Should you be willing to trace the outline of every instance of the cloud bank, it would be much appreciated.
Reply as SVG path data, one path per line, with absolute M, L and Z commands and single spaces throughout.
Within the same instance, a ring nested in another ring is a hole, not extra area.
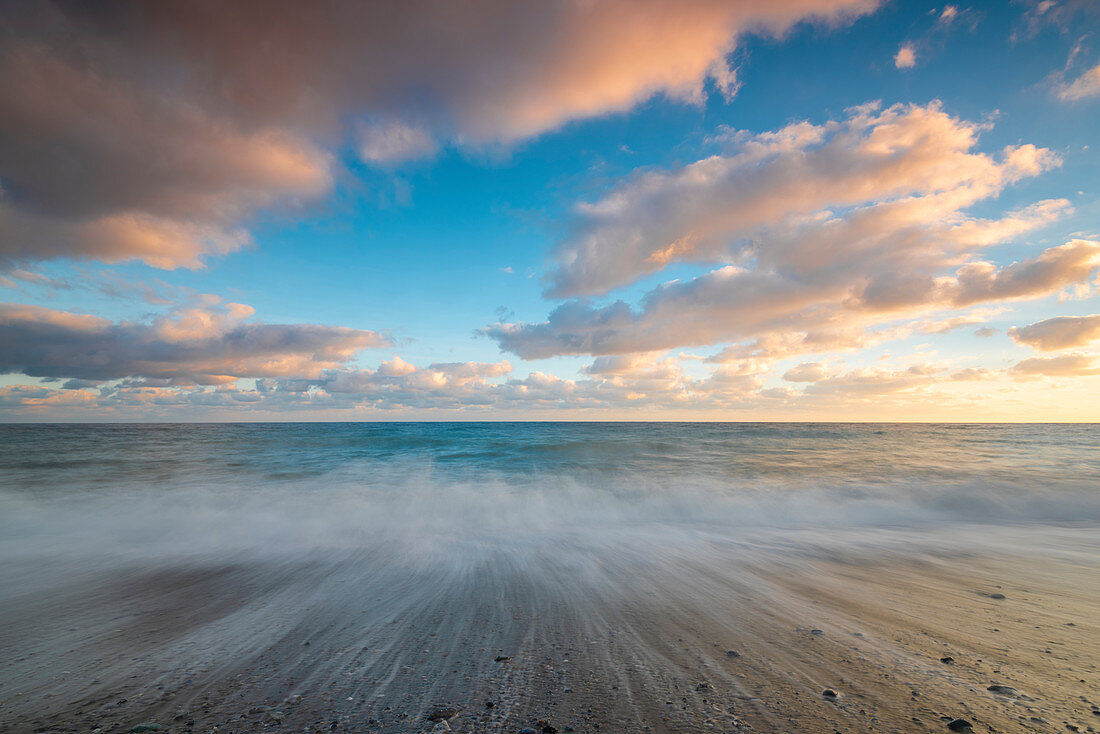
M 388 339 L 377 332 L 306 324 L 285 325 L 246 322 L 255 311 L 247 305 L 210 300 L 191 308 L 179 308 L 148 323 L 114 322 L 94 316 L 19 304 L 0 304 L 0 374 L 18 373 L 34 377 L 99 381 L 133 378 L 151 383 L 212 385 L 232 382 L 241 377 L 313 376 L 349 362 L 359 350 L 389 345 Z
M 339 172 L 334 151 L 350 145 L 368 162 L 387 164 L 430 155 L 443 144 L 478 147 L 506 144 L 552 130 L 569 121 L 626 110 L 658 94 L 688 101 L 702 99 L 706 83 L 732 95 L 738 81 L 724 61 L 745 32 L 780 34 L 802 20 L 839 24 L 875 9 L 878 0 L 686 0 L 682 2 L 577 0 L 531 4 L 506 1 L 371 3 L 330 0 L 306 4 L 284 0 L 83 3 L 56 0 L 42 3 L 5 3 L 0 9 L 0 263 L 62 257 L 113 262 L 136 259 L 161 268 L 197 267 L 206 255 L 228 253 L 249 245 L 248 224 L 260 211 L 308 206 L 329 193 Z
M 818 125 L 802 122 L 762 135 L 733 131 L 724 135 L 732 150 L 671 171 L 643 171 L 617 185 L 603 200 L 578 206 L 574 234 L 559 246 L 549 296 L 579 296 L 560 305 L 542 323 L 497 323 L 484 330 L 506 350 L 527 359 L 569 354 L 623 354 L 754 339 L 787 342 L 788 355 L 798 346 L 812 352 L 861 342 L 870 328 L 939 311 L 1039 297 L 1087 280 L 1100 263 L 1100 243 L 1078 239 L 1004 267 L 978 257 L 980 251 L 1047 224 L 1070 210 L 1068 200 L 1045 200 L 990 220 L 968 215 L 967 208 L 1000 194 L 1009 185 L 1038 175 L 1061 162 L 1051 151 L 1028 144 L 1007 147 L 996 156 L 974 151 L 985 125 L 959 120 L 934 103 L 927 105 L 864 106 L 851 110 L 847 118 Z M 689 280 L 672 280 L 646 292 L 637 308 L 620 299 L 604 306 L 588 300 L 678 263 L 716 264 L 720 266 Z

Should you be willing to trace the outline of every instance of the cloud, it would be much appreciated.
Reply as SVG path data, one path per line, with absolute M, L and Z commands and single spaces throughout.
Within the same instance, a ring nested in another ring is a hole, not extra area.
M 209 298 L 199 306 L 176 309 L 147 323 L 115 322 L 94 316 L 19 304 L 0 304 L 0 374 L 22 374 L 34 377 L 101 381 L 130 377 L 175 384 L 220 384 L 243 377 L 310 376 L 346 363 L 360 350 L 388 345 L 388 339 L 376 332 L 307 324 L 285 325 L 246 322 L 255 311 L 249 306 Z
M 1026 210 L 1003 222 L 968 220 L 960 211 L 979 201 L 997 195 L 1005 186 L 1055 167 L 1060 161 L 1051 151 L 1026 144 L 1005 148 L 998 158 L 972 151 L 984 126 L 950 117 L 938 102 L 926 106 L 896 105 L 881 111 L 875 104 L 854 108 L 845 119 L 816 125 L 804 121 L 764 134 L 727 133 L 732 150 L 671 171 L 642 171 L 622 182 L 600 201 L 578 205 L 572 234 L 559 245 L 549 294 L 558 297 L 597 295 L 679 262 L 742 262 L 755 258 L 777 266 L 821 265 L 823 239 L 862 238 L 868 250 L 878 243 L 865 241 L 886 232 L 901 238 L 900 252 L 918 250 L 917 238 L 946 237 L 951 245 L 981 245 L 983 238 L 998 240 L 1029 228 L 1036 219 L 1049 218 L 1063 202 L 1051 202 L 1046 211 Z M 860 255 L 850 243 L 842 246 L 843 254 Z
M 332 151 L 351 145 L 368 161 L 387 164 L 432 154 L 442 142 L 475 148 L 509 143 L 555 129 L 568 121 L 627 110 L 657 94 L 688 101 L 702 100 L 708 80 L 727 95 L 735 92 L 736 78 L 724 61 L 745 32 L 780 34 L 801 20 L 838 24 L 874 10 L 878 0 L 779 0 L 763 5 L 746 0 L 665 2 L 608 0 L 531 5 L 506 1 L 386 3 L 261 1 L 148 3 L 132 0 L 93 5 L 66 0 L 38 3 L 6 3 L 0 13 L 0 262 L 79 257 L 107 261 L 140 260 L 161 268 L 198 267 L 204 258 L 249 246 L 248 222 L 263 209 L 309 206 L 333 189 L 337 166 Z
M 1056 88 L 1056 94 L 1062 101 L 1078 101 L 1093 97 L 1100 96 L 1100 64 L 1087 70 L 1072 82 L 1059 84 Z
M 1055 377 L 1076 377 L 1100 375 L 1100 366 L 1094 356 L 1079 354 L 1068 354 L 1052 357 L 1038 357 L 1026 359 L 1013 366 L 1011 370 L 1013 374 L 1022 377 L 1036 377 L 1040 376 Z
M 899 48 L 893 59 L 895 67 L 899 69 L 909 69 L 915 67 L 916 63 L 916 50 L 912 43 L 903 43 Z
M 853 347 L 887 335 L 883 325 L 907 318 L 909 330 L 946 330 L 983 319 L 980 315 L 928 317 L 933 313 L 1042 296 L 1086 280 L 1100 262 L 1100 243 L 1081 239 L 1043 251 L 1038 257 L 1002 266 L 975 256 L 979 251 L 1047 224 L 1070 209 L 1066 200 L 1042 201 L 991 220 L 969 217 L 963 210 L 1057 164 L 1051 152 L 1025 144 L 1004 149 L 998 158 L 973 151 L 979 127 L 948 116 L 937 106 L 897 106 L 884 110 L 860 107 L 844 121 L 817 126 L 797 123 L 774 133 L 735 135 L 736 150 L 669 172 L 646 172 L 621 184 L 599 203 L 582 206 L 580 231 L 559 248 L 561 262 L 551 293 L 594 294 L 680 261 L 729 262 L 688 280 L 671 280 L 646 292 L 637 309 L 622 299 L 601 305 L 584 298 L 565 301 L 542 323 L 496 323 L 483 330 L 504 349 L 527 359 L 567 354 L 624 354 L 755 339 L 755 350 L 793 354 Z M 738 346 L 730 353 L 736 357 L 747 353 Z
M 364 160 L 377 163 L 388 164 L 433 156 L 437 152 L 438 142 L 425 130 L 399 122 L 388 122 L 365 126 L 360 135 L 360 155 Z
M 825 380 L 829 375 L 825 364 L 818 362 L 804 362 L 787 371 L 783 376 L 783 379 L 790 382 L 820 382 Z
M 1045 320 L 1022 327 L 1013 327 L 1008 331 L 1011 338 L 1019 344 L 1028 346 L 1041 351 L 1055 351 L 1065 349 L 1082 347 L 1100 339 L 1100 313 L 1086 316 L 1070 317 L 1057 317 Z
M 1045 28 L 1054 27 L 1064 34 L 1081 28 L 1080 15 L 1100 13 L 1095 0 L 1021 0 L 1028 8 L 1023 15 L 1018 29 L 1014 31 L 1011 37 L 1013 41 L 1034 37 Z
M 657 354 L 599 357 L 583 369 L 580 379 L 568 379 L 537 371 L 517 377 L 510 362 L 433 363 L 423 368 L 396 356 L 372 369 L 328 368 L 311 377 L 277 377 L 256 379 L 254 388 L 233 383 L 208 386 L 170 384 L 170 380 L 67 381 L 61 389 L 45 385 L 11 385 L 0 387 L 0 406 L 7 417 L 28 419 L 81 418 L 145 419 L 214 419 L 306 415 L 339 419 L 370 417 L 518 416 L 527 418 L 547 413 L 604 418 L 636 415 L 642 409 L 651 417 L 817 418 L 879 419 L 890 415 L 923 420 L 970 419 L 977 404 L 988 414 L 1020 419 L 1039 406 L 1048 414 L 1055 396 L 1051 389 L 1065 390 L 1062 416 L 1092 417 L 1080 399 L 1090 386 L 1075 387 L 1068 381 L 1029 392 L 1026 382 L 1009 383 L 1005 377 L 1027 378 L 1028 374 L 923 361 L 893 366 L 824 369 L 824 365 L 806 363 L 788 372 L 807 384 L 801 389 L 772 386 L 768 379 L 776 364 L 764 360 L 740 359 L 707 368 L 708 374 L 693 376 L 683 366 L 695 358 Z M 1085 377 L 1099 373 L 1085 363 L 1061 366 L 1062 373 Z M 1005 401 L 1004 390 L 1014 393 Z
M 534 324 L 496 324 L 484 330 L 506 350 L 528 359 L 567 354 L 622 354 L 759 338 L 785 341 L 781 351 L 787 355 L 866 345 L 866 329 L 904 317 L 986 303 L 997 303 L 1043 296 L 1088 279 L 1100 264 L 1100 243 L 1080 240 L 1044 251 L 1038 258 L 1000 267 L 984 261 L 966 263 L 950 277 L 882 272 L 872 279 L 858 273 L 836 274 L 818 283 L 789 277 L 775 271 L 762 272 L 727 266 L 688 281 L 668 283 L 646 294 L 639 312 L 621 300 L 600 308 L 581 301 L 569 301 L 555 309 L 545 322 Z M 974 322 L 970 318 L 918 321 L 895 338 L 911 333 L 912 328 L 942 330 Z

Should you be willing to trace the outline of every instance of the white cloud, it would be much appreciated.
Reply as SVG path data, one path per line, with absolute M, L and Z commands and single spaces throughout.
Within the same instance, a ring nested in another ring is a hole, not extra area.
M 1058 85 L 1056 91 L 1058 98 L 1064 101 L 1078 101 L 1093 97 L 1100 96 L 1100 63 L 1083 73 L 1078 78 L 1071 82 Z
M 899 48 L 893 58 L 895 67 L 899 69 L 909 69 L 915 67 L 917 58 L 916 54 L 916 50 L 913 44 L 909 43 L 903 43 Z

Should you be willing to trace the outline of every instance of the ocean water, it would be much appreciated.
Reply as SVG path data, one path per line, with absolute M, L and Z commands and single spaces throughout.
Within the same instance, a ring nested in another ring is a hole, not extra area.
M 648 538 L 710 532 L 736 538 L 782 536 L 791 532 L 940 528 L 959 525 L 1100 524 L 1100 427 L 1093 425 L 940 425 L 676 423 L 281 423 L 269 424 L 73 425 L 5 425 L 0 435 L 0 560 L 73 555 L 88 564 L 101 557 L 200 556 L 221 553 L 281 553 L 350 546 L 389 537 L 414 551 L 456 544 L 529 544 L 584 533 Z
M 294 695 L 314 702 L 296 712 L 295 726 L 339 719 L 352 731 L 377 718 L 385 732 L 420 731 L 424 705 L 494 696 L 500 705 L 468 716 L 470 730 L 513 730 L 549 705 L 540 690 L 615 691 L 613 698 L 582 705 L 608 714 L 602 730 L 661 720 L 670 689 L 695 691 L 700 677 L 742 701 L 762 700 L 735 672 L 716 673 L 729 662 L 718 642 L 769 640 L 757 659 L 775 661 L 757 672 L 779 699 L 755 704 L 764 723 L 793 691 L 816 700 L 842 662 L 824 662 L 796 631 L 810 625 L 847 638 L 876 615 L 822 602 L 828 599 L 879 611 L 894 571 L 867 587 L 859 568 L 936 569 L 938 581 L 917 577 L 923 598 L 942 593 L 933 608 L 968 614 L 1007 578 L 981 559 L 999 559 L 1050 587 L 1020 619 L 1054 609 L 1041 642 L 1020 636 L 1019 649 L 1043 649 L 1050 634 L 1085 634 L 1096 603 L 1082 596 L 1100 564 L 1100 427 L 1091 425 L 910 425 L 650 423 L 177 424 L 173 425 L 0 425 L 0 658 L 0 728 L 29 731 L 63 722 L 75 731 L 106 721 L 122 731 L 151 717 L 196 716 L 219 726 Z M 921 635 L 903 631 L 926 615 L 895 598 L 887 608 L 902 615 L 897 640 L 866 638 L 860 654 L 882 660 L 880 671 L 956 685 L 898 647 Z M 702 698 L 680 710 L 683 722 L 657 730 L 693 731 L 715 714 Z M 1069 674 L 1027 663 L 1033 686 Z M 972 623 L 994 635 L 1007 623 L 993 617 Z M 510 674 L 493 661 L 500 654 L 514 657 Z M 633 669 L 629 696 L 613 689 Z M 559 716 L 581 705 L 565 696 Z M 1076 691 L 1059 692 L 1071 707 Z

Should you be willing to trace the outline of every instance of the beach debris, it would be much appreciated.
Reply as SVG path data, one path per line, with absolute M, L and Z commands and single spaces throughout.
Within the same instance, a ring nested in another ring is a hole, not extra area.
M 495 657 L 495 662 L 506 662 L 511 660 L 512 659 L 508 656 L 503 656 L 503 655 Z
M 734 650 L 727 650 L 725 654 L 726 654 L 727 657 L 736 658 L 740 657 L 740 653 Z
M 944 657 L 940 658 L 940 662 L 944 664 L 953 664 L 955 661 L 953 657 L 949 656 Z
M 836 699 L 839 695 L 837 691 L 830 688 L 828 688 L 823 691 L 822 696 L 828 699 Z
M 1015 688 L 1004 685 L 994 684 L 987 687 L 987 690 L 999 695 L 1010 697 L 1018 697 L 1019 695 Z
M 817 636 L 824 636 L 825 634 L 823 630 L 819 629 L 811 629 L 810 634 Z
M 961 718 L 957 718 L 947 723 L 947 728 L 953 731 L 966 731 L 972 728 L 971 722 Z
M 427 719 L 431 721 L 443 721 L 448 720 L 456 716 L 458 712 L 457 708 L 453 706 L 438 706 L 430 711 L 427 716 Z

